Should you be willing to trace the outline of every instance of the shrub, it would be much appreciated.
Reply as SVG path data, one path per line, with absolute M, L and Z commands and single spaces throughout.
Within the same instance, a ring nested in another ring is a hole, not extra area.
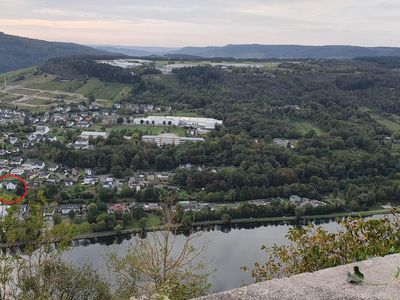
M 400 220 L 399 216 L 393 213 L 393 215 L 378 219 L 348 218 L 338 220 L 339 228 L 336 233 L 331 233 L 319 226 L 313 224 L 303 227 L 294 227 L 290 229 L 287 236 L 289 240 L 289 245 L 275 245 L 271 247 L 262 246 L 262 250 L 267 253 L 267 259 L 265 263 L 256 262 L 252 271 L 251 275 L 257 282 L 267 280 L 278 277 L 289 276 L 305 272 L 313 272 L 322 269 L 350 263 L 366 259 L 377 256 L 382 256 L 393 253 L 400 252 Z M 242 268 L 247 271 L 247 267 Z

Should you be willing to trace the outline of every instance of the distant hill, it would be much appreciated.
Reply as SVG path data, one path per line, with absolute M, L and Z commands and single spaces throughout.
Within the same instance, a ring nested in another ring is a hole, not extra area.
M 131 56 L 138 57 L 143 57 L 155 55 L 161 55 L 179 50 L 179 48 L 158 47 L 126 46 L 121 46 L 99 45 L 89 45 L 92 47 L 99 50 L 116 53 L 119 53 Z
M 40 40 L 10 35 L 0 32 L 0 73 L 33 66 L 44 62 L 51 58 L 59 56 L 61 57 L 75 55 L 107 55 L 112 53 L 95 49 L 90 47 L 72 43 L 55 42 L 51 42 Z
M 279 58 L 312 58 L 316 59 L 337 58 L 373 57 L 382 56 L 400 56 L 400 48 L 390 47 L 370 47 L 348 46 L 336 45 L 338 46 L 312 46 L 290 45 L 271 45 L 249 44 L 244 44 L 242 45 L 229 45 L 221 47 L 186 47 L 172 53 L 179 54 L 198 56 L 207 58 L 214 57 L 227 57 L 241 59 L 252 58 L 256 59 Z

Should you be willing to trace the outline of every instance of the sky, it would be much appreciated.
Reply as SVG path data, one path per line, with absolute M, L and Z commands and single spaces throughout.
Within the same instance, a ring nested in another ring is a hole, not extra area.
M 287 44 L 320 45 L 344 44 L 366 46 L 400 46 L 400 0 L 139 0 L 4 0 L 0 0 L 0 31 L 11 34 L 54 41 L 65 41 L 86 44 L 177 47 L 188 46 L 220 46 L 228 44 L 246 44 L 250 43 L 269 44 Z

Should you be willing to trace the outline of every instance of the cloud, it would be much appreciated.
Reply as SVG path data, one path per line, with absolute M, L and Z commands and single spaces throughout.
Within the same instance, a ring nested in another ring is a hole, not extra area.
M 0 25 L 2 31 L 51 40 L 66 40 L 84 43 L 179 46 L 190 45 L 221 45 L 229 43 L 341 44 L 380 45 L 398 45 L 397 32 L 400 25 L 400 3 L 395 0 L 244 0 L 148 0 L 144 1 L 132 0 L 68 0 L 16 0 L 8 1 L 0 0 Z

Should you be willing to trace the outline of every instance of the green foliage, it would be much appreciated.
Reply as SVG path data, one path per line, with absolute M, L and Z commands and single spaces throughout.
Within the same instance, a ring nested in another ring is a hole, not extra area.
M 98 276 L 94 270 L 86 266 L 80 267 L 76 267 L 68 264 L 57 258 L 49 258 L 40 263 L 33 272 L 23 272 L 19 279 L 18 287 L 21 291 L 18 295 L 18 299 L 59 299 L 81 300 L 85 299 L 96 300 L 103 300 L 112 299 L 108 285 Z
M 106 53 L 89 47 L 71 43 L 50 42 L 46 41 L 5 34 L 1 33 L 0 36 L 0 43 L 2 46 L 1 54 L 2 58 L 0 65 L 0 73 L 12 70 L 29 67 L 43 63 L 48 59 L 55 56 L 87 55 L 100 55 Z
M 161 231 L 149 233 L 146 239 L 137 239 L 132 247 L 125 254 L 121 256 L 111 253 L 108 258 L 108 262 L 112 270 L 115 274 L 118 284 L 117 293 L 118 299 L 127 299 L 144 296 L 154 298 L 166 296 L 170 299 L 175 299 L 179 300 L 190 299 L 204 295 L 210 287 L 208 280 L 210 274 L 205 271 L 205 265 L 201 262 L 200 257 L 205 245 L 196 248 L 194 245 L 196 241 L 200 241 L 198 234 L 189 232 L 188 235 L 178 242 L 178 230 L 182 223 L 177 223 L 178 219 L 175 211 L 170 209 L 171 204 L 176 201 L 175 194 L 169 193 L 163 197 L 162 229 Z M 141 223 L 144 218 L 139 221 Z
M 286 246 L 275 245 L 271 247 L 262 246 L 262 250 L 267 253 L 267 259 L 265 263 L 255 263 L 252 275 L 257 281 L 261 281 L 283 276 L 288 276 L 305 272 L 313 272 L 322 269 L 350 263 L 357 261 L 364 260 L 376 256 L 382 256 L 400 251 L 400 220 L 398 215 L 394 214 L 395 215 L 377 219 L 348 218 L 339 220 L 339 228 L 337 233 L 331 233 L 314 224 L 303 227 L 294 227 L 289 230 L 288 237 L 290 244 Z M 363 277 L 357 272 L 350 276 L 353 280 Z
M 59 214 L 55 214 L 54 213 L 53 218 L 54 225 L 58 225 L 61 224 L 62 220 L 61 215 Z
M 113 66 L 106 64 L 101 64 L 96 62 L 96 59 L 102 59 L 98 57 L 67 57 L 63 58 L 60 57 L 56 58 L 52 58 L 40 67 L 43 72 L 60 75 L 66 77 L 73 77 L 77 75 L 81 76 L 94 77 L 98 78 L 103 81 L 123 83 L 135 83 L 140 81 L 140 77 L 136 75 L 132 75 L 131 71 L 122 69 L 122 68 Z
M 19 206 L 15 205 L 9 208 L 6 216 L 0 219 L 0 244 L 7 248 L 14 246 L 18 242 L 24 245 L 21 254 L 4 251 L 0 251 L 0 299 L 14 300 L 19 299 L 69 299 L 74 300 L 91 299 L 96 300 L 111 299 L 109 288 L 91 268 L 85 266 L 77 267 L 68 264 L 61 259 L 61 253 L 70 246 L 72 238 L 78 233 L 76 225 L 55 222 L 54 226 L 49 225 L 43 215 L 43 208 L 47 202 L 43 191 L 39 190 L 35 193 L 30 192 L 28 203 L 29 208 L 23 220 L 19 216 Z

